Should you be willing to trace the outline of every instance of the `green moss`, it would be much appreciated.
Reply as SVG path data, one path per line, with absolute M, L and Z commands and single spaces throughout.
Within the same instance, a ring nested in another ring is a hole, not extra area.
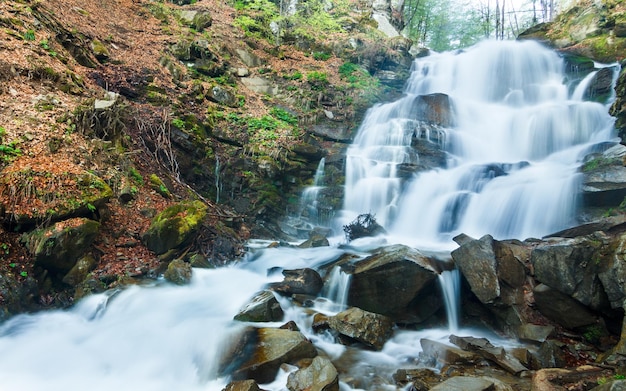
M 155 174 L 151 174 L 149 177 L 149 180 L 151 188 L 157 192 L 157 193 L 166 198 L 171 198 L 171 194 L 169 190 L 163 181 Z
M 172 249 L 177 248 L 187 242 L 199 228 L 207 213 L 207 206 L 199 201 L 186 201 L 174 205 L 167 208 L 154 218 L 148 231 L 144 234 L 143 239 L 149 249 L 157 254 L 162 254 Z

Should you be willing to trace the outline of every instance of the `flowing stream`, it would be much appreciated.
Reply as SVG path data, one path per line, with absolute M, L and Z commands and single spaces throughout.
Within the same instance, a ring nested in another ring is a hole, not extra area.
M 464 52 L 436 54 L 416 61 L 403 99 L 371 108 L 347 156 L 345 209 L 337 224 L 344 224 L 359 214 L 370 212 L 388 229 L 389 236 L 356 242 L 348 249 L 339 246 L 343 238 L 334 238 L 330 247 L 308 249 L 286 248 L 251 250 L 245 259 L 234 266 L 211 270 L 195 270 L 191 285 L 179 287 L 159 281 L 152 286 L 138 286 L 85 298 L 68 311 L 53 311 L 15 316 L 0 325 L 0 388 L 4 391 L 135 390 L 221 390 L 229 380 L 218 376 L 216 367 L 224 347 L 243 325 L 232 318 L 251 297 L 269 282 L 282 280 L 280 273 L 267 273 L 271 269 L 320 268 L 349 251 L 353 256 L 362 257 L 383 243 L 403 243 L 435 249 L 451 249 L 451 237 L 461 232 L 474 236 L 490 233 L 500 238 L 539 236 L 574 224 L 581 159 L 590 145 L 612 139 L 612 120 L 603 104 L 582 101 L 583 93 L 566 83 L 562 58 L 532 42 L 486 42 Z M 329 335 L 312 333 L 310 314 L 281 298 L 286 320 L 295 320 L 302 332 L 333 360 L 350 353 L 350 376 L 359 379 L 364 389 L 378 376 L 388 378 L 398 368 L 416 365 L 420 350 L 419 338 L 441 339 L 458 330 L 478 337 L 478 331 L 464 329 L 459 323 L 458 272 L 444 272 L 441 278 L 448 304 L 449 327 L 422 331 L 397 331 L 381 352 L 359 351 L 336 343 Z M 447 166 L 418 174 L 404 182 L 397 173 L 399 165 L 416 165 L 421 159 L 411 146 L 416 124 L 410 110 L 418 94 L 447 93 L 453 105 L 454 125 L 440 132 L 436 139 L 448 152 Z M 337 268 L 329 270 L 323 298 L 313 304 L 319 312 L 334 313 L 345 308 L 350 277 Z M 285 373 L 261 389 L 285 390 Z M 342 390 L 352 389 L 345 383 L 341 384 Z

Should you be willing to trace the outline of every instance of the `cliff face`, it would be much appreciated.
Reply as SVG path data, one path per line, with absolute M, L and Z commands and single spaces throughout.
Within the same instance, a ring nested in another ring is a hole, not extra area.
M 400 37 L 388 38 L 371 17 L 375 9 L 398 26 L 401 20 L 390 4 L 368 4 L 343 0 L 331 3 L 309 2 L 306 9 L 284 16 L 273 3 L 260 1 L 228 4 L 212 0 L 165 2 L 142 0 L 107 0 L 88 3 L 70 0 L 30 1 L 3 1 L 0 5 L 0 190 L 0 300 L 5 312 L 16 312 L 35 306 L 69 304 L 74 296 L 162 273 L 167 261 L 179 256 L 207 258 L 215 265 L 233 260 L 239 254 L 242 241 L 250 236 L 275 237 L 280 234 L 276 218 L 295 208 L 301 187 L 311 181 L 320 158 L 341 150 L 352 134 L 365 110 L 373 103 L 399 93 L 410 65 L 410 41 Z M 187 199 L 200 200 L 209 208 L 194 238 L 157 257 L 142 238 L 156 214 Z M 83 218 L 99 222 L 74 264 L 55 269 L 48 260 L 36 263 L 37 249 L 20 243 L 21 235 L 50 227 L 54 233 L 83 225 Z M 336 181 L 341 181 L 341 160 L 327 159 Z M 68 277 L 68 268 L 78 265 L 85 271 Z M 15 286 L 22 287 L 18 295 L 10 294 Z

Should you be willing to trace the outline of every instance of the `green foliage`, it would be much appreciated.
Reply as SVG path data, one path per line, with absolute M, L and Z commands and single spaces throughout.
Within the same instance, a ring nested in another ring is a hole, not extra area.
M 288 75 L 283 75 L 283 78 L 287 80 L 300 80 L 303 78 L 303 74 L 299 71 L 294 71 L 294 72 Z
M 314 71 L 307 73 L 307 80 L 311 85 L 313 90 L 321 90 L 325 88 L 329 83 L 327 75 L 325 72 Z
M 313 57 L 315 60 L 319 60 L 324 61 L 328 60 L 332 55 L 328 53 L 322 52 L 313 52 Z
M 273 108 L 270 110 L 270 114 L 274 117 L 286 123 L 295 126 L 299 125 L 298 124 L 298 120 L 296 116 L 283 109 L 279 108 Z
M 172 125 L 179 129 L 185 129 L 185 121 L 179 118 L 175 118 L 173 119 L 172 120 Z
M 144 180 L 142 175 L 140 174 L 138 170 L 131 166 L 128 172 L 128 177 L 138 184 L 141 185 L 145 184 L 144 183 Z
M 34 30 L 30 29 L 25 32 L 24 33 L 22 37 L 25 41 L 34 41 L 36 37 L 35 38 L 35 34 Z
M 4 260 L 5 256 L 8 256 L 10 253 L 10 248 L 8 244 L 3 242 L 0 242 L 0 260 Z M 8 266 L 14 267 L 16 266 L 10 266 L 16 264 L 11 264 Z
M 16 157 L 22 154 L 21 150 L 17 146 L 19 141 L 13 141 L 6 143 L 4 142 L 4 138 L 7 134 L 5 129 L 2 127 L 0 127 L 0 162 L 5 162 L 5 163 L 9 162 Z

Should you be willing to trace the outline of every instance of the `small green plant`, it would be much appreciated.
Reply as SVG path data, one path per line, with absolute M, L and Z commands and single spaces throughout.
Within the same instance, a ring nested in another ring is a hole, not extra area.
M 93 213 L 96 212 L 97 209 L 96 206 L 91 203 L 87 203 L 87 205 L 86 205 L 89 211 Z
M 34 41 L 36 37 L 35 38 L 35 34 L 34 30 L 30 29 L 23 34 L 23 39 L 26 41 Z
M 270 110 L 270 114 L 274 117 L 290 125 L 297 126 L 298 124 L 298 120 L 296 116 L 283 109 L 279 108 L 273 108 Z
M 172 124 L 172 125 L 179 129 L 184 130 L 185 128 L 185 121 L 179 118 L 175 118 L 171 120 Z
M 29 274 L 25 271 L 21 271 L 23 272 L 20 272 L 20 276 L 25 277 L 29 276 L 27 275 Z
M 137 184 L 142 185 L 144 184 L 144 180 L 143 177 L 136 168 L 132 167 L 131 166 L 128 172 L 128 177 L 130 178 L 137 183 Z
M 323 52 L 313 52 L 313 58 L 316 60 L 326 61 L 327 60 L 331 57 L 331 54 Z
M 0 162 L 9 162 L 14 158 L 22 154 L 21 150 L 17 146 L 19 141 L 12 141 L 8 143 L 4 143 L 4 138 L 7 134 L 6 130 L 2 127 L 0 127 Z
M 283 75 L 283 78 L 287 80 L 300 80 L 303 78 L 303 74 L 299 71 L 295 71 L 292 73 L 287 75 Z
M 327 74 L 325 72 L 314 71 L 307 73 L 307 80 L 311 85 L 313 90 L 320 90 L 327 86 L 329 83 Z

